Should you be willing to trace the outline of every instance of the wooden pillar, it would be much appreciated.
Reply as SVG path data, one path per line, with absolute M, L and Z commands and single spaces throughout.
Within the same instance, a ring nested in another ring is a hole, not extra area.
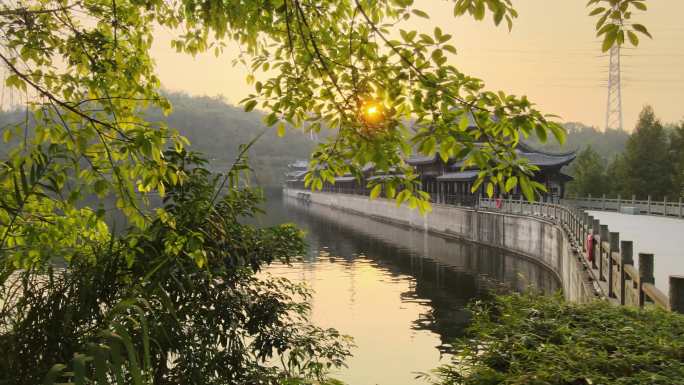
M 669 276 L 669 290 L 670 310 L 676 312 L 684 314 L 684 276 L 678 275 L 680 276 Z
M 609 232 L 610 247 L 608 255 L 608 284 L 609 288 L 608 293 L 609 297 L 615 298 L 614 285 L 613 259 L 613 253 L 619 253 L 619 232 Z
M 643 307 L 645 303 L 645 294 L 643 291 L 643 287 L 644 283 L 655 283 L 654 272 L 654 258 L 653 254 L 639 253 L 639 267 L 638 265 L 639 273 L 639 306 Z
M 609 241 L 609 234 L 607 225 L 600 225 L 600 241 L 598 245 L 599 249 L 598 255 L 599 257 L 599 280 L 605 281 L 606 279 L 604 275 L 606 268 L 606 264 L 603 251 L 604 253 L 603 243 Z
M 621 258 L 620 265 L 620 301 L 621 305 L 626 305 L 626 275 L 624 270 L 624 266 L 628 264 L 633 265 L 633 245 L 632 241 L 621 241 L 620 246 L 620 254 Z

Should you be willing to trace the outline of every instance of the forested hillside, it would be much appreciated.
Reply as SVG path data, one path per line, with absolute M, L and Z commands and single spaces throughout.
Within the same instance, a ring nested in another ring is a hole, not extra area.
M 581 151 L 583 149 L 590 146 L 606 160 L 612 159 L 614 156 L 623 152 L 630 134 L 624 131 L 614 130 L 600 131 L 593 127 L 587 126 L 578 122 L 570 122 L 563 125 L 566 129 L 567 133 L 567 140 L 561 147 L 555 140 L 551 139 L 542 144 L 535 140 L 530 140 L 529 143 L 536 148 L 553 152 Z
M 578 134 L 571 131 L 568 136 L 569 148 L 580 148 L 577 158 L 568 168 L 567 172 L 575 178 L 568 186 L 568 193 L 583 196 L 590 194 L 597 196 L 603 195 L 628 197 L 635 196 L 639 199 L 645 199 L 649 196 L 655 199 L 677 199 L 684 196 L 684 122 L 664 124 L 657 117 L 652 107 L 646 105 L 641 113 L 638 122 L 631 135 L 614 131 L 598 135 L 586 135 L 587 129 L 580 130 Z M 605 140 L 608 136 L 621 141 L 623 135 L 626 140 L 619 151 L 614 151 Z M 584 138 L 584 142 L 578 142 L 578 138 Z
M 247 143 L 266 129 L 266 132 L 253 147 L 249 153 L 250 163 L 254 168 L 254 182 L 264 186 L 281 185 L 288 164 L 297 159 L 307 159 L 315 144 L 305 133 L 290 129 L 284 137 L 278 137 L 275 128 L 267 129 L 262 120 L 263 114 L 257 111 L 245 112 L 242 107 L 230 105 L 218 97 L 195 96 L 179 93 L 166 94 L 173 106 L 173 112 L 165 118 L 158 110 L 151 110 L 147 113 L 149 121 L 164 121 L 172 128 L 177 129 L 191 141 L 191 150 L 204 153 L 210 161 L 209 168 L 217 172 L 225 171 L 237 156 L 239 145 Z M 11 111 L 0 114 L 0 127 L 4 128 L 9 124 L 22 122 L 24 118 L 24 111 Z M 4 156 L 8 145 L 3 142 L 0 146 L 0 156 Z M 21 140 L 21 135 L 13 135 L 12 143 Z
M 254 146 L 250 152 L 250 162 L 254 169 L 254 175 L 256 182 L 262 185 L 278 185 L 282 183 L 287 164 L 297 159 L 307 159 L 315 144 L 308 136 L 299 131 L 289 130 L 284 137 L 278 137 L 275 128 L 267 129 L 262 120 L 264 115 L 256 111 L 246 112 L 241 107 L 230 105 L 218 97 L 195 97 L 178 93 L 167 94 L 173 106 L 173 113 L 167 117 L 163 117 L 160 113 L 156 112 L 152 119 L 164 119 L 170 127 L 176 128 L 191 141 L 191 149 L 205 153 L 210 160 L 210 167 L 217 172 L 230 166 L 237 154 L 239 145 L 247 143 L 266 129 L 265 133 Z

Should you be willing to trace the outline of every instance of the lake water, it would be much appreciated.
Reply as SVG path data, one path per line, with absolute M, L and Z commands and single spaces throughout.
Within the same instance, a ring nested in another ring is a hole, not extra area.
M 308 284 L 314 291 L 311 315 L 314 323 L 323 327 L 333 327 L 353 337 L 356 345 L 346 368 L 332 375 L 350 385 L 385 385 L 420 384 L 425 382 L 415 378 L 417 373 L 429 371 L 448 359 L 448 342 L 461 335 L 468 322 L 466 303 L 483 295 L 490 289 L 504 285 L 513 290 L 522 290 L 531 286 L 546 292 L 559 290 L 558 283 L 553 275 L 533 262 L 500 251 L 397 226 L 317 205 L 310 205 L 271 193 L 266 208 L 268 215 L 257 220 L 264 225 L 287 222 L 295 223 L 307 233 L 308 252 L 303 261 L 290 265 L 273 265 L 265 269 L 265 274 L 272 274 Z

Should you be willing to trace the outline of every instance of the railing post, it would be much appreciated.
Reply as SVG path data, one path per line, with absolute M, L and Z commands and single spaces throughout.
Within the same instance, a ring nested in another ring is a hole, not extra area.
M 617 201 L 617 205 L 616 212 L 618 212 L 618 214 L 621 210 L 621 196 L 622 195 L 618 194 Z
M 594 258 L 592 258 L 592 268 L 596 269 L 597 267 L 596 260 L 598 257 L 596 251 L 596 247 L 597 241 L 600 241 L 599 236 L 598 238 L 600 227 L 600 221 L 597 219 L 593 219 L 592 224 L 592 233 L 594 241 L 593 242 L 593 246 Z
M 624 270 L 624 266 L 628 264 L 633 265 L 633 241 L 621 241 L 620 246 L 620 254 L 621 258 L 620 267 L 620 301 L 621 305 L 625 305 L 626 301 L 626 275 Z
M 608 293 L 609 297 L 613 298 L 615 297 L 614 286 L 613 258 L 613 253 L 619 253 L 619 232 L 610 232 L 609 234 L 610 246 L 608 258 L 608 284 L 609 288 Z
M 651 195 L 648 195 L 647 208 L 647 212 L 650 216 L 651 212 Z
M 604 274 L 606 268 L 604 258 L 604 252 L 603 245 L 604 241 L 608 241 L 609 234 L 607 225 L 600 225 L 600 230 L 599 253 L 598 252 L 599 259 L 599 280 L 606 281 Z
M 679 210 L 678 214 L 681 219 L 684 215 L 682 203 L 682 199 L 680 196 L 679 201 Z
M 602 210 L 604 210 L 605 212 L 606 206 L 606 194 L 603 194 L 602 197 Z
M 654 258 L 653 254 L 639 253 L 639 267 L 638 265 L 639 273 L 639 307 L 643 307 L 645 303 L 645 294 L 643 288 L 644 283 L 655 283 L 654 274 Z
M 666 216 L 668 215 L 667 210 L 667 198 L 665 195 L 663 202 L 663 215 Z
M 684 314 L 684 276 L 669 276 L 669 289 L 670 311 L 676 312 Z

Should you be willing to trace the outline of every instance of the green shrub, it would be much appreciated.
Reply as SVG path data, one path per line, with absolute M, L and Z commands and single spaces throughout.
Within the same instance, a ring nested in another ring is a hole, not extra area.
M 587 304 L 573 304 L 566 302 L 559 296 L 552 297 L 529 294 L 497 296 L 490 300 L 476 302 L 471 307 L 473 319 L 465 337 L 454 344 L 455 355 L 451 363 L 436 369 L 434 382 L 441 384 L 679 384 L 684 384 L 684 316 L 655 309 L 640 310 L 635 308 L 614 306 L 598 301 Z

